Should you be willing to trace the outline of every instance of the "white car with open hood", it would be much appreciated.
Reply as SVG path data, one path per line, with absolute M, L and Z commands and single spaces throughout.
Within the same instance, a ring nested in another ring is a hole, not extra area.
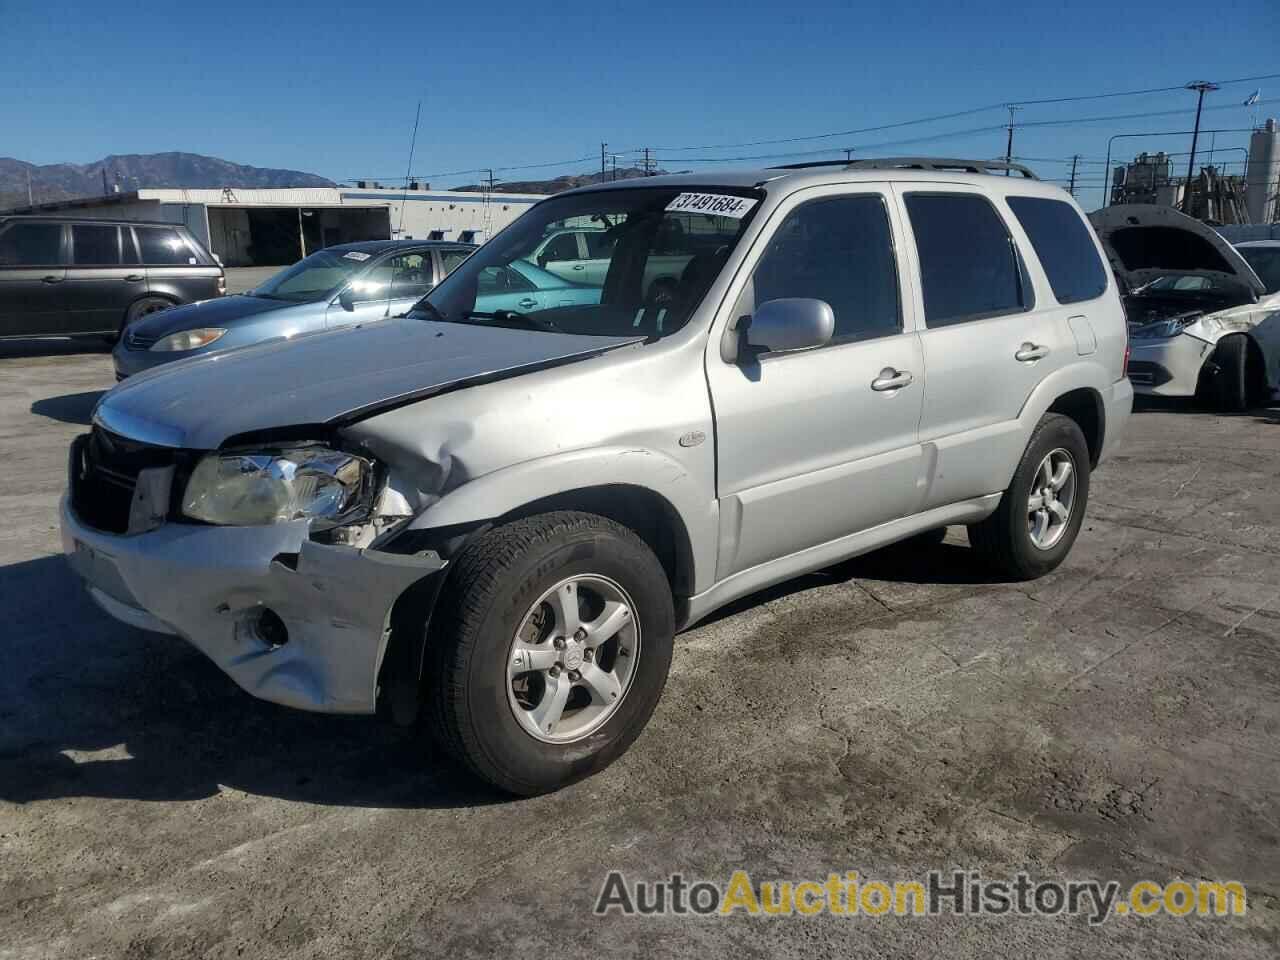
M 1170 207 L 1134 204 L 1108 207 L 1089 215 L 1126 294 L 1124 299 L 1130 334 L 1129 377 L 1137 393 L 1177 398 L 1199 396 L 1226 410 L 1242 410 L 1267 398 L 1280 384 L 1280 241 L 1262 241 L 1232 245 L 1210 227 Z

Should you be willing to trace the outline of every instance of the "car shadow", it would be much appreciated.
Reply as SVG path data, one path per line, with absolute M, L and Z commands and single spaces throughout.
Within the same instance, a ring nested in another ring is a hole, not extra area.
M 111 347 L 101 337 L 50 337 L 44 338 L 10 339 L 0 340 L 0 359 L 11 359 L 99 354 L 110 353 Z
M 206 658 L 179 638 L 140 631 L 118 623 L 96 608 L 61 555 L 0 567 L 0 602 L 9 622 L 0 662 L 0 800 L 18 803 L 69 797 L 172 801 L 206 798 L 227 789 L 317 804 L 389 808 L 450 808 L 504 802 L 507 798 L 456 766 L 435 749 L 422 727 L 400 728 L 378 718 L 313 714 L 261 702 L 238 688 Z
M 912 539 L 885 547 L 758 591 L 720 608 L 698 623 L 706 625 L 782 598 L 820 587 L 836 585 L 856 580 L 871 582 L 889 582 L 942 585 L 985 585 L 1005 582 L 1000 576 L 976 561 L 970 546 L 950 542 L 932 543 Z
M 102 390 L 96 390 L 45 398 L 36 401 L 29 406 L 31 413 L 65 423 L 84 425 L 89 425 L 94 407 L 99 399 L 106 391 Z

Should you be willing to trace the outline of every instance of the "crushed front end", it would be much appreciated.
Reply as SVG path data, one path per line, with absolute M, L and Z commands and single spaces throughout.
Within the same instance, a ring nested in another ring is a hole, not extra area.
M 209 452 L 184 450 L 125 437 L 95 422 L 91 433 L 78 438 L 71 448 L 68 490 L 60 509 L 64 552 L 96 602 L 116 619 L 144 629 L 180 636 L 196 646 L 251 695 L 288 706 L 321 712 L 370 713 L 376 709 L 380 668 L 387 653 L 393 607 L 409 588 L 437 576 L 446 564 L 435 552 L 399 553 L 385 547 L 407 507 L 374 464 L 319 443 L 260 445 L 251 450 Z

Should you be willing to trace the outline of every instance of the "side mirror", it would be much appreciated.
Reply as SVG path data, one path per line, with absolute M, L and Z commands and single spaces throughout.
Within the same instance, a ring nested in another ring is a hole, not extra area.
M 347 286 L 339 293 L 338 300 L 343 309 L 348 312 L 354 311 L 355 300 L 353 291 L 351 287 Z
M 801 350 L 822 346 L 833 337 L 835 320 L 832 308 L 825 301 L 806 298 L 783 298 L 765 302 L 757 307 L 746 330 L 746 340 L 748 345 L 759 350 L 774 352 Z
M 537 257 L 537 265 L 541 268 L 545 268 L 549 260 L 549 259 L 545 253 L 541 254 Z

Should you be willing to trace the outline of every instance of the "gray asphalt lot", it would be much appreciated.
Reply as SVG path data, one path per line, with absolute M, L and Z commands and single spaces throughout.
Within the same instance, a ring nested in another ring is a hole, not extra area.
M 0 792 L 0 958 L 229 957 L 625 956 L 1276 957 L 1280 945 L 1280 417 L 1274 409 L 1228 418 L 1173 404 L 1137 413 L 1121 452 L 1095 475 L 1088 519 L 1070 559 L 1056 574 L 1032 584 L 994 583 L 973 563 L 961 528 L 938 547 L 880 552 L 757 595 L 680 638 L 666 694 L 650 726 L 627 756 L 602 775 L 552 796 L 516 802 L 495 795 L 437 757 L 421 731 L 385 726 L 375 719 L 314 716 L 254 701 L 184 643 L 117 625 L 94 608 L 60 557 L 56 515 L 67 446 L 113 378 L 101 348 L 48 342 L 0 345 Z M 1243 881 L 1251 894 L 1244 918 L 1116 917 L 1095 928 L 1073 917 L 596 918 L 590 909 L 610 868 L 653 881 L 677 872 L 722 883 L 741 867 L 757 881 L 859 871 L 864 878 L 910 879 L 953 866 L 1008 877 Z

